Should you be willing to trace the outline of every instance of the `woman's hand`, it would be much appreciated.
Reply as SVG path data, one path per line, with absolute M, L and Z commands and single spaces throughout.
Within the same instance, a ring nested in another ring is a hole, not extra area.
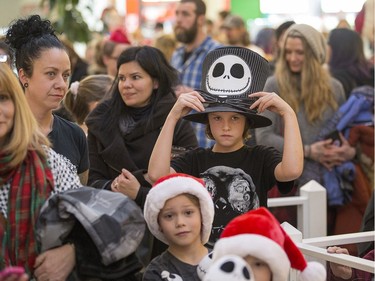
M 310 158 L 317 162 L 321 163 L 325 167 L 330 171 L 334 166 L 341 165 L 343 162 L 348 161 L 354 158 L 356 152 L 354 147 L 351 147 L 348 142 L 340 132 L 341 143 L 342 142 L 341 146 L 334 144 L 332 139 L 329 139 L 313 143 L 310 147 L 311 151 L 310 154 Z
M 333 274 L 337 277 L 347 280 L 351 278 L 352 276 L 352 270 L 350 267 L 334 263 L 330 263 L 330 267 L 332 271 Z M 328 253 L 339 254 L 349 254 L 348 250 L 346 248 L 336 247 L 338 246 L 334 246 L 332 247 L 328 247 L 327 250 Z
M 196 110 L 194 111 L 201 112 L 205 110 L 205 109 L 202 103 L 202 102 L 206 101 L 204 99 L 197 91 L 192 91 L 194 92 L 185 93 L 181 94 L 178 98 L 176 102 L 170 112 L 168 116 L 168 118 L 174 118 L 176 122 L 177 121 L 182 117 L 188 114 L 191 110 Z
M 138 193 L 140 187 L 140 183 L 137 179 L 132 173 L 125 169 L 122 169 L 122 173 L 112 182 L 111 187 L 112 191 L 117 192 L 119 192 L 127 196 L 133 200 L 135 200 L 136 197 Z
M 38 281 L 65 281 L 69 275 L 72 271 L 75 265 L 75 252 L 73 244 L 68 244 L 52 249 L 45 252 L 39 255 L 36 260 L 34 267 L 34 275 Z

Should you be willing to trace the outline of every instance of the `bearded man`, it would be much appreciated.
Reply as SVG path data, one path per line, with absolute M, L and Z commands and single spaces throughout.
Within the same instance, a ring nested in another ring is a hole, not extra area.
M 205 24 L 206 4 L 201 0 L 181 0 L 176 9 L 176 20 L 174 28 L 175 38 L 182 44 L 174 53 L 171 60 L 171 64 L 179 71 L 181 85 L 176 90 L 176 94 L 178 95 L 182 93 L 190 92 L 200 87 L 202 76 L 202 68 L 203 60 L 210 51 L 221 46 L 218 42 L 215 41 L 205 33 Z M 192 123 L 197 137 L 199 146 L 202 147 L 209 147 L 213 145 L 213 142 L 206 137 L 205 130 L 205 125 L 197 123 Z

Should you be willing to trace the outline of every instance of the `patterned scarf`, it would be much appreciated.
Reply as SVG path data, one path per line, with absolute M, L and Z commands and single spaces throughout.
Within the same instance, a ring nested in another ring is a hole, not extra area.
M 21 165 L 10 171 L 7 168 L 7 164 L 11 160 L 9 155 L 0 154 L 0 186 L 11 180 L 11 185 L 8 197 L 8 205 L 7 216 L 8 216 L 5 235 L 0 234 L 3 242 L 2 255 L 5 259 L 5 265 L 24 266 L 28 273 L 32 273 L 36 257 L 40 252 L 35 239 L 35 227 L 39 212 L 43 204 L 47 199 L 53 189 L 53 176 L 45 158 L 40 156 L 36 151 L 28 151 L 26 158 Z

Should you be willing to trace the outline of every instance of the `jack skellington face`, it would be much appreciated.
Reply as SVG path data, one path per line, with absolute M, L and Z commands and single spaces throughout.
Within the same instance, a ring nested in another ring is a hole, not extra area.
M 213 62 L 207 74 L 206 79 L 206 87 L 207 91 L 211 94 L 218 95 L 223 95 L 227 96 L 240 95 L 245 93 L 250 89 L 252 77 L 250 69 L 248 65 L 243 59 L 238 56 L 234 55 L 224 55 Z
M 245 260 L 238 256 L 232 255 L 227 255 L 222 257 L 213 263 L 209 268 L 206 275 L 204 276 L 203 281 L 225 281 L 229 280 L 244 281 L 250 281 L 255 280 L 253 273 L 250 267 Z

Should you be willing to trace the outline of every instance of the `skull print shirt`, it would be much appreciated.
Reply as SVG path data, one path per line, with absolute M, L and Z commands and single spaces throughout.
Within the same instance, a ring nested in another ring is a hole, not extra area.
M 174 256 L 168 251 L 166 251 L 161 254 L 162 255 L 155 257 L 147 267 L 143 276 L 143 281 L 198 281 L 202 280 L 198 277 L 197 269 L 197 265 L 193 265 L 185 263 L 181 261 Z
M 186 173 L 198 177 L 203 178 L 214 202 L 215 210 L 215 215 L 210 240 L 208 244 L 211 248 L 219 237 L 222 231 L 228 222 L 235 217 L 248 211 L 263 206 L 267 207 L 267 193 L 276 183 L 281 193 L 287 193 L 292 189 L 294 181 L 282 183 L 276 181 L 274 173 L 277 164 L 281 162 L 282 156 L 276 149 L 259 145 L 254 147 L 244 146 L 236 151 L 228 153 L 218 153 L 214 152 L 210 149 L 199 148 L 188 152 L 180 157 L 174 158 L 171 163 L 172 168 L 177 172 Z

